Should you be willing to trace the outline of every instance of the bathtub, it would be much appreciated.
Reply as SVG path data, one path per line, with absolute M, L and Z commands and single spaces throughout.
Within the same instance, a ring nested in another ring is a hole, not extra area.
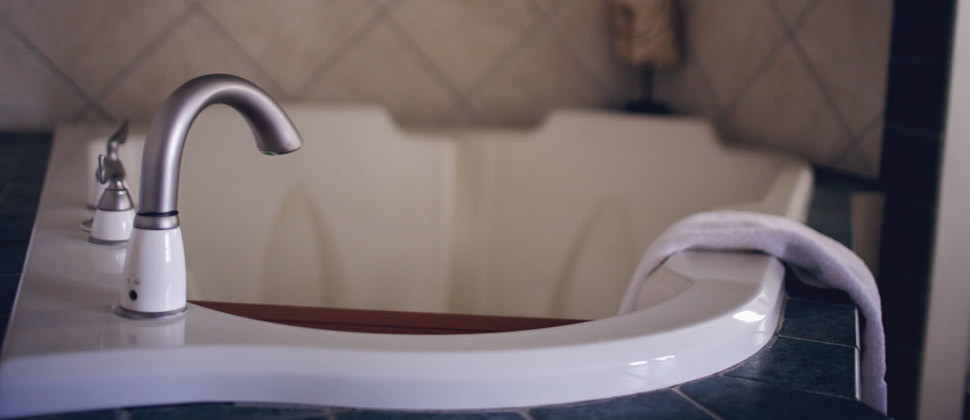
M 641 253 L 667 225 L 690 213 L 717 208 L 747 209 L 804 220 L 812 183 L 810 167 L 799 160 L 775 153 L 727 148 L 704 120 L 679 117 L 660 118 L 574 110 L 555 111 L 536 129 L 401 130 L 381 108 L 354 106 L 287 106 L 287 111 L 305 138 L 303 150 L 271 159 L 254 152 L 247 124 L 227 109 L 207 110 L 192 127 L 181 167 L 180 218 L 185 242 L 189 300 L 591 320 L 572 325 L 517 332 L 433 336 L 356 333 L 310 329 L 250 320 L 191 304 L 184 315 L 171 319 L 136 322 L 111 313 L 121 287 L 125 247 L 89 244 L 77 225 L 91 214 L 87 207 L 98 192 L 89 164 L 103 144 L 88 127 L 62 127 L 57 132 L 21 286 L 0 359 L 0 415 L 9 416 L 114 407 L 208 401 L 282 402 L 390 409 L 472 409 L 544 405 L 624 395 L 666 387 L 721 371 L 756 353 L 777 327 L 784 269 L 776 259 L 760 254 L 693 251 L 676 254 L 652 275 L 640 292 L 638 311 L 614 316 Z M 137 172 L 143 137 L 136 134 L 122 150 L 129 173 Z M 138 182 L 129 182 L 136 200 Z

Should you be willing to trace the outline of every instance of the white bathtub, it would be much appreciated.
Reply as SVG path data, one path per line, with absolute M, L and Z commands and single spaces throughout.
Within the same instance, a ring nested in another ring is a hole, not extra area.
M 185 316 L 165 321 L 130 321 L 109 311 L 120 290 L 124 248 L 90 245 L 76 225 L 88 216 L 90 131 L 72 127 L 58 130 L 19 296 L 0 361 L 0 415 L 33 414 L 108 407 L 200 401 L 263 401 L 400 409 L 466 409 L 541 405 L 623 395 L 672 385 L 720 371 L 753 354 L 767 342 L 777 323 L 783 268 L 776 260 L 760 254 L 685 252 L 673 257 L 645 283 L 640 311 L 613 317 L 641 252 L 668 224 L 691 213 L 721 207 L 750 209 L 803 220 L 811 188 L 811 171 L 803 162 L 781 155 L 724 148 L 707 122 L 686 118 L 654 118 L 585 111 L 560 111 L 535 130 L 430 130 L 404 133 L 378 108 L 287 106 L 306 143 L 299 152 L 271 159 L 255 152 L 247 125 L 227 109 L 210 109 L 194 124 L 183 159 L 179 205 L 188 267 L 189 299 L 390 310 L 595 319 L 591 322 L 538 330 L 474 335 L 422 336 L 321 331 L 249 320 L 191 305 Z M 135 152 L 143 139 L 134 135 L 127 147 Z M 138 161 L 125 163 L 132 172 Z

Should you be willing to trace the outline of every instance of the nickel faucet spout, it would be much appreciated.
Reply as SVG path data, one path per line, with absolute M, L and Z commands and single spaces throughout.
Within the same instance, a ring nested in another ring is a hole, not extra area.
M 156 114 L 150 126 L 143 152 L 141 186 L 139 204 L 135 227 L 146 229 L 164 229 L 177 226 L 177 209 L 179 176 L 182 153 L 188 132 L 197 115 L 208 106 L 216 104 L 228 105 L 238 111 L 249 124 L 259 150 L 267 154 L 285 154 L 298 150 L 302 145 L 301 137 L 288 117 L 276 102 L 261 89 L 247 80 L 227 74 L 211 74 L 195 78 L 183 84 L 172 93 Z
M 120 297 L 119 314 L 136 318 L 153 318 L 181 313 L 186 307 L 186 280 L 184 252 L 177 210 L 179 175 L 183 148 L 191 125 L 200 112 L 212 104 L 228 105 L 240 113 L 249 124 L 260 152 L 272 155 L 290 153 L 302 147 L 302 139 L 293 124 L 278 104 L 261 89 L 245 79 L 225 74 L 210 74 L 190 80 L 175 90 L 164 103 L 153 119 L 146 139 L 142 160 L 141 187 L 137 214 L 128 248 L 125 269 L 125 288 Z

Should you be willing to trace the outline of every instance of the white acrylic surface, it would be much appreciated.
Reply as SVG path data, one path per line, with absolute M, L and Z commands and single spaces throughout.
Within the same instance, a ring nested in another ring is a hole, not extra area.
M 641 311 L 568 326 L 520 332 L 441 336 L 389 335 L 314 330 L 245 319 L 192 305 L 184 315 L 169 320 L 133 321 L 113 315 L 112 306 L 123 289 L 125 246 L 97 246 L 87 242 L 77 223 L 88 216 L 84 130 L 65 128 L 57 133 L 19 293 L 0 359 L 0 416 L 11 416 L 113 407 L 205 401 L 246 401 L 317 404 L 394 409 L 467 409 L 542 405 L 617 396 L 665 387 L 718 372 L 750 356 L 766 343 L 778 323 L 783 267 L 774 259 L 760 254 L 687 252 L 674 256 L 646 282 Z M 242 156 L 255 155 L 244 122 L 228 113 L 210 112 L 201 116 L 192 135 L 207 134 L 209 138 L 188 141 L 180 199 L 191 289 L 195 257 L 211 257 L 221 244 L 270 238 L 269 224 L 239 225 L 247 213 L 270 214 L 290 194 L 303 203 L 285 217 L 311 217 L 305 201 L 317 185 L 335 185 L 330 200 L 346 199 L 378 209 L 383 199 L 379 193 L 354 194 L 354 185 L 381 185 L 404 201 L 412 194 L 409 184 L 424 185 L 420 177 L 462 183 L 456 161 L 408 157 L 421 151 L 395 146 L 396 129 L 382 114 L 366 108 L 289 107 L 290 114 L 306 138 L 311 157 L 314 144 L 329 136 L 347 141 L 325 147 L 342 158 L 318 161 L 314 178 L 302 179 L 303 162 L 262 157 L 252 163 Z M 420 226 L 381 225 L 381 213 L 361 211 L 374 221 L 373 231 L 333 236 L 336 250 L 366 249 L 383 241 L 413 245 L 443 237 L 474 241 L 492 253 L 516 244 L 495 218 L 510 214 L 496 210 L 473 216 L 475 228 L 498 234 L 487 239 L 467 232 L 454 235 L 439 223 L 420 225 L 421 218 L 454 217 L 452 210 L 425 215 L 420 203 L 449 202 L 433 194 L 423 197 L 399 217 L 413 217 Z M 431 276 L 450 264 L 416 264 L 412 257 L 419 254 L 434 261 L 447 257 L 446 246 L 413 251 L 399 244 L 374 247 L 371 271 L 363 270 L 352 276 L 354 297 L 370 289 L 380 296 L 402 289 L 381 290 L 366 275 L 381 277 L 394 266 L 420 301 L 449 302 L 446 274 Z M 440 135 L 421 137 L 429 157 L 459 154 L 461 146 L 493 148 L 492 162 L 484 189 L 495 195 L 515 198 L 509 182 L 528 183 L 547 175 L 510 162 L 529 156 L 529 151 L 491 144 L 479 133 L 468 133 L 459 147 Z M 782 158 L 749 176 L 768 179 L 743 198 L 774 212 L 797 218 L 803 215 L 811 180 Z M 598 113 L 565 113 L 547 123 L 550 143 L 595 122 Z M 217 169 L 206 181 L 217 195 L 186 187 L 199 182 L 196 159 L 232 161 L 239 166 L 232 177 Z M 202 215 L 203 207 L 237 199 L 236 210 L 219 220 Z M 267 181 L 305 179 L 273 193 L 248 177 L 251 170 Z M 207 232 L 204 222 L 234 226 L 224 237 L 202 238 L 189 232 Z M 237 137 L 221 156 L 200 146 L 219 137 Z M 393 163 L 399 157 L 401 167 L 363 171 L 368 158 Z M 725 176 L 713 158 L 692 170 Z M 561 292 L 559 308 L 582 307 L 577 297 Z M 328 212 L 333 230 L 343 226 L 341 216 L 339 205 Z M 676 124 L 659 121 L 658 134 L 676 135 Z M 599 130 L 605 142 L 622 131 L 608 124 Z M 636 124 L 635 119 L 599 115 L 614 124 Z M 567 187 L 547 194 L 551 202 L 570 195 Z M 508 134 L 519 148 L 530 148 L 520 134 Z M 236 264 L 265 256 L 236 254 Z M 555 172 L 579 164 L 581 159 L 556 165 Z M 578 192 L 586 189 L 581 176 L 571 181 Z M 439 186 L 440 195 L 468 193 Z M 475 196 L 453 199 L 473 207 Z M 358 161 L 337 153 L 357 150 Z M 672 200 L 676 194 L 656 195 L 655 201 Z M 436 171 L 452 171 L 452 178 L 435 176 Z M 252 286 L 233 278 L 243 291 Z M 385 261 L 396 250 L 406 255 Z M 249 194 L 253 188 L 271 195 Z M 412 283 L 423 276 L 429 283 Z
M 90 235 L 94 240 L 117 242 L 122 241 L 126 241 L 130 238 L 133 226 L 133 222 L 135 214 L 134 208 L 121 211 L 106 211 L 98 210 L 94 212 Z
M 558 111 L 534 131 L 458 131 L 421 135 L 403 132 L 379 109 L 293 107 L 289 112 L 306 140 L 301 151 L 271 158 L 255 153 L 248 125 L 227 109 L 208 110 L 192 127 L 182 165 L 179 206 L 187 257 L 189 299 L 252 303 L 521 316 L 545 316 L 592 319 L 613 315 L 642 252 L 667 225 L 694 212 L 727 207 L 749 209 L 801 219 L 811 175 L 804 163 L 778 155 L 725 148 L 708 123 L 699 119 L 631 117 L 607 112 Z

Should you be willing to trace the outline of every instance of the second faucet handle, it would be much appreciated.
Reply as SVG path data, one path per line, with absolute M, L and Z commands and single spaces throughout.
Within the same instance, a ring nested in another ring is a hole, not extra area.
M 128 134 L 129 123 L 126 119 L 113 134 L 109 138 L 106 144 L 106 153 L 98 156 L 98 166 L 95 175 L 97 181 L 101 184 L 105 184 L 112 180 L 119 180 L 124 181 L 126 175 L 123 164 L 120 158 L 119 151 L 120 146 L 126 143 Z
M 92 221 L 90 241 L 97 244 L 110 244 L 124 242 L 128 240 L 131 234 L 135 212 L 132 200 L 125 184 L 126 173 L 118 154 L 118 147 L 126 142 L 128 122 L 126 120 L 122 125 L 108 141 L 106 148 L 106 154 L 99 154 L 95 177 L 100 184 L 105 185 Z

